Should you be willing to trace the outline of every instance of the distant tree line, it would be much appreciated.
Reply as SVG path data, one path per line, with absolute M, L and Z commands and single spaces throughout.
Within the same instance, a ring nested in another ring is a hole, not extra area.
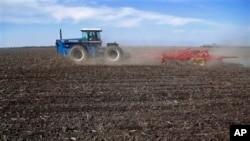
M 0 47 L 3 48 L 55 48 L 55 46 L 51 45 L 49 46 L 28 46 L 14 47 Z
M 220 46 L 215 43 L 211 44 L 205 44 L 200 47 L 202 47 L 207 48 L 211 48 L 218 47 Z

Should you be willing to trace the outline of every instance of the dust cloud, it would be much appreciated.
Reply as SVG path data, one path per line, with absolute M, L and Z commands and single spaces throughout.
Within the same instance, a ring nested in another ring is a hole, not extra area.
M 225 63 L 240 64 L 244 66 L 245 67 L 250 67 L 250 47 L 217 47 L 215 48 L 211 48 L 209 49 L 209 53 L 216 56 L 218 55 L 219 56 L 234 56 L 239 58 L 227 58 L 223 59 L 224 64 Z
M 235 65 L 247 67 L 250 67 L 250 47 L 228 47 L 222 46 L 224 47 L 211 47 L 207 48 L 203 47 L 154 47 L 120 47 L 123 51 L 124 56 L 128 56 L 123 59 L 117 63 L 109 63 L 105 62 L 105 58 L 103 57 L 96 58 L 92 58 L 84 63 L 84 64 L 91 65 L 112 65 L 116 66 L 123 65 L 161 65 L 161 56 L 165 53 L 169 53 L 174 52 L 177 50 L 182 50 L 190 48 L 193 50 L 199 49 L 208 50 L 209 54 L 213 56 L 238 57 L 236 58 L 224 58 L 223 60 L 224 64 L 231 65 Z M 207 66 L 213 66 L 216 64 L 218 64 L 217 61 L 207 61 Z
M 129 54 L 129 57 L 124 59 L 124 61 L 122 61 L 122 64 L 127 65 L 156 65 L 161 64 L 161 58 L 162 52 L 158 47 L 157 49 L 148 47 L 124 47 L 123 50 L 124 54 Z
M 120 62 L 115 63 L 111 62 L 113 63 L 106 62 L 104 56 L 101 56 L 97 58 L 89 58 L 88 61 L 84 62 L 84 65 L 110 65 L 114 66 L 129 65 L 160 65 L 161 63 L 161 56 L 164 51 L 160 48 L 156 47 L 121 47 L 121 48 L 123 52 L 123 57 Z
M 202 49 L 208 50 L 209 54 L 213 56 L 215 56 L 236 57 L 234 58 L 224 58 L 223 60 L 224 64 L 238 65 L 242 65 L 245 67 L 250 67 L 250 47 L 228 47 L 225 46 L 221 47 L 206 48 L 188 47 L 141 47 L 135 48 L 137 47 L 131 48 L 125 48 L 127 47 L 122 48 L 124 51 L 130 54 L 130 58 L 122 63 L 124 64 L 131 65 L 157 65 L 161 64 L 161 57 L 163 53 L 170 53 L 177 50 L 183 50 L 189 48 L 191 48 L 191 50 Z M 210 62 L 210 66 L 214 64 Z

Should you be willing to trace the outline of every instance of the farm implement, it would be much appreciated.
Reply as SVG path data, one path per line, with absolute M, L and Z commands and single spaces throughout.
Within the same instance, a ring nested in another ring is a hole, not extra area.
M 210 55 L 208 51 L 209 50 L 205 50 L 199 49 L 191 50 L 189 47 L 188 49 L 182 50 L 175 50 L 171 52 L 166 52 L 162 54 L 161 59 L 162 60 L 161 63 L 164 64 L 168 63 L 169 62 L 183 61 L 187 62 L 191 62 L 191 64 L 202 66 L 203 66 L 209 61 L 219 62 L 223 62 L 223 59 L 230 58 L 240 58 L 237 56 L 224 56 L 218 55 L 220 56 Z

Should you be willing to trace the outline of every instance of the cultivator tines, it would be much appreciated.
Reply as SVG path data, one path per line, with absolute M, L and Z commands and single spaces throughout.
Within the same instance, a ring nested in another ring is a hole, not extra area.
M 197 49 L 195 50 L 191 50 L 189 47 L 188 49 L 182 50 L 175 50 L 171 52 L 169 52 L 163 53 L 162 57 L 161 58 L 162 61 L 161 62 L 162 64 L 166 64 L 167 61 L 173 62 L 180 61 L 191 62 L 191 64 L 196 65 L 203 66 L 205 65 L 207 61 L 216 61 L 221 62 L 226 58 L 238 58 L 238 56 L 216 56 L 210 55 L 208 51 L 206 50 Z

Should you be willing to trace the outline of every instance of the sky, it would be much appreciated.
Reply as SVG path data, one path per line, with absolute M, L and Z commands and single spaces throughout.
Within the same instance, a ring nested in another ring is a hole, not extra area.
M 62 29 L 63 38 L 76 38 L 81 37 L 80 29 L 87 27 L 102 28 L 102 38 L 104 47 L 107 42 L 116 42 L 123 46 L 200 46 L 206 44 L 231 45 L 237 45 L 250 46 L 250 0 L 0 0 L 0 47 L 42 46 L 46 46 L 55 45 L 55 40 L 59 38 L 59 29 Z

